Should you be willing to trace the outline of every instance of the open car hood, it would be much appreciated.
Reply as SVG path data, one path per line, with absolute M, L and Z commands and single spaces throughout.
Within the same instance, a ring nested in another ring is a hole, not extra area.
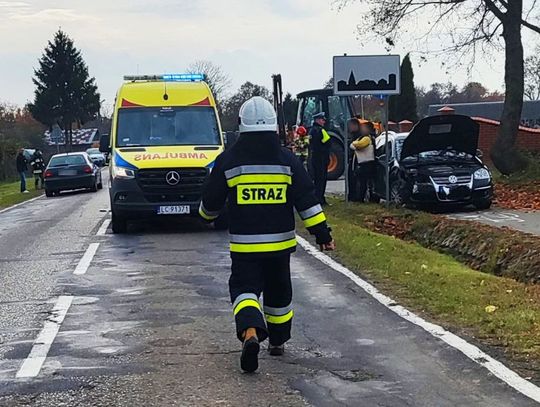
M 473 120 L 468 116 L 454 115 L 441 115 L 428 117 L 421 120 L 415 125 L 403 143 L 400 160 L 423 152 L 450 149 L 471 154 L 475 156 L 478 145 L 479 129 L 478 123 Z

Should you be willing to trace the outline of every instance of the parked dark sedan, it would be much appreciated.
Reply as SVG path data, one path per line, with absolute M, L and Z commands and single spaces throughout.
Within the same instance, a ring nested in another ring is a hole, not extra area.
M 491 173 L 481 160 L 477 149 L 478 145 L 479 125 L 468 116 L 456 115 L 440 115 L 426 118 L 417 123 L 410 133 L 389 133 L 390 161 L 390 200 L 397 204 L 422 204 L 439 205 L 448 204 L 473 205 L 478 209 L 487 209 L 491 206 L 493 193 Z M 385 139 L 384 133 L 376 139 L 376 148 L 377 168 L 374 189 L 374 196 L 382 199 L 385 195 L 386 166 Z
M 89 189 L 95 192 L 103 187 L 101 171 L 99 166 L 92 162 L 87 153 L 68 153 L 54 155 L 50 160 L 44 174 L 45 184 L 45 193 L 48 198 L 65 190 Z

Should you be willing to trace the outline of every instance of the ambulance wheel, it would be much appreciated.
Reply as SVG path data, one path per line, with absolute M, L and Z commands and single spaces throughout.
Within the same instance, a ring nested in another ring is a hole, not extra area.
M 122 234 L 127 232 L 127 219 L 118 215 L 113 211 L 112 214 L 112 218 L 111 222 L 112 228 L 113 233 L 118 234 Z
M 215 229 L 218 230 L 227 230 L 229 226 L 227 214 L 223 214 L 218 217 L 218 218 L 214 220 L 213 224 Z

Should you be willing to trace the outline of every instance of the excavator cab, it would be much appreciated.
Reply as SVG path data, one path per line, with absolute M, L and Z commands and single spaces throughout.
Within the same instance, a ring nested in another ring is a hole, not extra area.
M 330 144 L 330 160 L 328 168 L 328 179 L 335 180 L 342 176 L 345 170 L 346 166 L 344 155 L 344 142 L 346 138 L 346 123 L 353 115 L 353 107 L 348 97 L 343 104 L 339 96 L 333 96 L 333 89 L 320 89 L 316 90 L 306 91 L 296 95 L 299 102 L 298 108 L 297 121 L 298 126 L 302 125 L 309 130 L 313 123 L 313 117 L 316 113 L 325 112 L 327 117 L 327 122 L 326 129 L 331 137 Z

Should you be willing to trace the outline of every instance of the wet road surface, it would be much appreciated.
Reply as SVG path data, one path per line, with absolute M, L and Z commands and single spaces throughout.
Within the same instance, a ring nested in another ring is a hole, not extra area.
M 227 286 L 229 263 L 227 236 L 193 220 L 139 223 L 126 235 L 98 234 L 108 215 L 108 192 L 102 191 L 37 200 L 0 215 L 0 406 L 227 406 L 250 405 L 279 406 L 528 406 L 537 405 L 452 348 L 393 313 L 351 282 L 301 249 L 293 257 L 293 279 L 296 315 L 293 337 L 283 358 L 272 358 L 263 353 L 259 373 L 250 376 L 239 371 L 239 344 L 235 337 Z

